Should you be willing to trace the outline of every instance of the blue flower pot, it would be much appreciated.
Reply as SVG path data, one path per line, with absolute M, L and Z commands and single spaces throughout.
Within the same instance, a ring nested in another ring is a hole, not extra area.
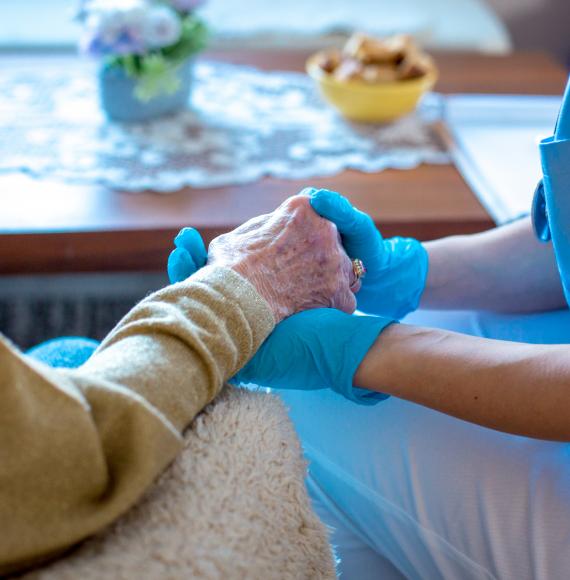
M 187 61 L 178 67 L 176 72 L 180 81 L 180 87 L 176 92 L 169 94 L 160 94 L 147 101 L 140 100 L 134 93 L 137 86 L 137 80 L 128 76 L 122 67 L 116 66 L 102 66 L 99 72 L 99 87 L 101 106 L 107 117 L 113 120 L 123 122 L 141 122 L 180 111 L 186 108 L 188 104 L 192 82 L 192 61 Z

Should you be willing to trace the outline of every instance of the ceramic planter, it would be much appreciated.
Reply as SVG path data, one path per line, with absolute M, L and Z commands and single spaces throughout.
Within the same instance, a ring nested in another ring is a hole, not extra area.
M 192 61 L 188 61 L 177 67 L 176 72 L 180 81 L 180 87 L 172 94 L 160 94 L 147 101 L 140 100 L 135 94 L 138 79 L 128 76 L 122 67 L 116 66 L 103 66 L 99 72 L 99 90 L 102 109 L 111 120 L 123 122 L 140 122 L 177 112 L 186 108 L 189 100 L 192 82 Z

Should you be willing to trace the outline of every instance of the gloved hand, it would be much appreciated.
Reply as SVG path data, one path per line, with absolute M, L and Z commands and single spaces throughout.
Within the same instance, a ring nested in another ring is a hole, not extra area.
M 278 389 L 315 390 L 329 388 L 339 393 L 348 399 L 360 404 L 371 405 L 386 399 L 389 395 L 353 387 L 353 377 L 360 364 L 378 336 L 394 320 L 372 316 L 349 315 L 336 309 L 320 308 L 305 311 L 294 315 L 281 322 L 263 344 L 250 362 L 229 381 L 234 384 L 251 383 Z
M 313 309 L 292 316 L 280 323 L 245 367 L 229 381 L 234 384 L 253 383 L 274 388 L 310 390 L 331 388 L 351 400 L 364 405 L 376 404 L 388 396 L 352 386 L 352 379 L 358 367 L 379 334 L 393 320 L 369 316 L 349 315 L 334 309 Z M 206 263 L 207 253 L 200 235 L 194 228 L 183 228 L 174 240 L 176 247 L 168 258 L 168 275 L 172 283 L 185 280 Z
M 341 235 L 344 247 L 350 258 L 359 258 L 363 262 L 367 272 L 362 281 L 362 287 L 356 296 L 358 309 L 364 312 L 400 319 L 417 308 L 426 283 L 428 268 L 428 255 L 421 243 L 411 238 L 396 237 L 384 240 L 369 216 L 352 206 L 349 201 L 338 193 L 322 189 L 313 191 L 310 195 L 310 203 L 314 210 L 323 217 L 335 223 Z
M 204 243 L 199 233 L 195 228 L 187 227 L 182 229 L 174 239 L 175 248 L 170 254 L 168 259 L 167 270 L 170 282 L 173 283 L 183 281 L 205 265 L 207 260 L 207 252 Z

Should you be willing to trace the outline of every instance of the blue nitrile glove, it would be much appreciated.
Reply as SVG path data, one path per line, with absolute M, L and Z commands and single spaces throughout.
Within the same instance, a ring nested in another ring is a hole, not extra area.
M 323 308 L 310 310 L 293 315 L 280 323 L 262 345 L 250 362 L 229 381 L 234 384 L 245 384 L 252 383 L 277 389 L 316 390 L 330 388 L 352 401 L 366 405 L 372 405 L 386 399 L 389 395 L 353 387 L 353 377 L 358 367 L 378 336 L 394 320 L 372 316 L 349 315 L 335 309 Z
M 361 404 L 370 405 L 386 399 L 387 395 L 351 386 L 355 371 L 381 331 L 394 321 L 373 316 L 352 316 L 334 309 L 314 309 L 297 314 L 280 323 L 262 345 L 251 361 L 229 381 L 234 384 L 253 383 L 274 388 L 302 389 L 309 390 L 331 388 L 351 400 Z M 184 280 L 206 264 L 207 253 L 200 235 L 194 228 L 183 228 L 174 240 L 176 247 L 168 258 L 168 273 L 170 281 L 174 283 Z
M 396 237 L 384 240 L 370 216 L 353 207 L 347 199 L 337 193 L 322 189 L 314 191 L 310 194 L 310 202 L 314 210 L 323 217 L 335 223 L 341 235 L 344 247 L 350 258 L 362 260 L 367 271 L 362 281 L 362 287 L 356 296 L 358 309 L 368 313 L 400 319 L 417 308 L 426 283 L 428 267 L 428 255 L 422 244 L 415 239 Z
M 170 254 L 168 259 L 167 270 L 170 282 L 173 283 L 179 282 L 184 280 L 206 264 L 207 258 L 207 252 L 204 243 L 199 233 L 195 228 L 187 227 L 182 229 L 174 239 L 175 248 Z

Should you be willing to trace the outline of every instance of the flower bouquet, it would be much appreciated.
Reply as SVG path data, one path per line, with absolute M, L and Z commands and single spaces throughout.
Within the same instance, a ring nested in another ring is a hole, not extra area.
M 102 107 L 110 118 L 122 121 L 138 121 L 177 111 L 185 107 L 188 102 L 192 79 L 191 57 L 205 47 L 207 36 L 207 27 L 196 14 L 196 10 L 205 0 L 85 0 L 79 14 L 85 30 L 80 44 L 84 53 L 101 58 L 99 82 Z

